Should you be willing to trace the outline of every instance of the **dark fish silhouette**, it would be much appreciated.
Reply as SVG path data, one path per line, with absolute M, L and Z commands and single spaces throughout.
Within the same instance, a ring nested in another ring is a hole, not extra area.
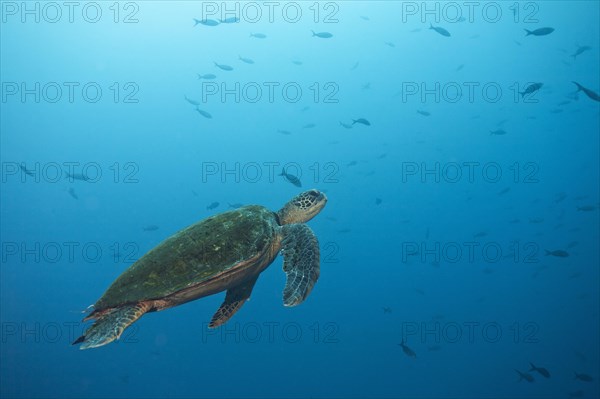
M 216 62 L 214 62 L 215 66 L 222 70 L 227 71 L 232 71 L 233 69 L 234 68 L 230 66 L 225 64 L 219 64 Z
M 228 203 L 229 208 L 236 209 L 241 208 L 239 207 L 245 206 L 241 203 L 233 203 L 235 204 Z
M 534 381 L 534 377 L 531 375 L 527 373 L 520 372 L 520 371 L 515 369 L 515 370 L 519 375 L 520 376 L 519 381 L 525 380 L 530 383 L 533 383 Z
M 203 20 L 199 20 L 194 18 L 194 23 L 195 21 L 194 27 L 198 25 L 199 24 L 206 26 L 215 26 L 219 25 L 219 21 L 208 19 Z
M 155 225 L 148 225 L 144 227 L 143 226 L 143 231 L 155 231 L 159 229 L 159 227 Z
M 308 129 L 313 128 L 317 125 L 313 123 L 309 123 L 301 127 L 304 129 Z
M 207 210 L 213 210 L 215 209 L 220 205 L 219 202 L 215 202 L 217 201 L 213 202 L 206 207 Z
M 293 60 L 292 63 L 296 65 L 301 65 L 304 63 L 301 61 L 297 60 Z
M 339 122 L 341 126 L 347 129 L 351 129 L 352 127 L 352 125 L 344 123 L 340 121 L 341 122 Z
M 523 29 L 527 32 L 526 36 L 532 35 L 537 36 L 544 36 L 552 33 L 555 29 L 550 27 L 546 27 L 544 28 L 539 28 L 532 31 L 525 29 Z
M 382 203 L 382 199 L 380 198 L 376 198 L 375 200 L 375 204 L 378 205 L 380 205 Z
M 78 198 L 78 197 L 75 192 L 74 188 L 70 187 L 72 188 L 69 188 L 68 192 L 71 196 L 72 197 L 77 200 Z
M 259 33 L 252 33 L 251 32 L 250 37 L 261 39 L 265 39 L 267 36 L 265 34 Z
M 197 106 L 201 105 L 200 104 L 198 101 L 191 99 L 184 95 L 185 100 L 192 105 Z
M 230 17 L 223 20 L 220 20 L 221 23 L 237 23 L 241 20 L 239 18 L 235 17 Z
M 371 124 L 369 121 L 363 118 L 358 118 L 360 119 L 353 120 L 352 126 L 353 125 L 357 123 L 362 124 L 368 126 L 372 125 Z
M 321 32 L 315 33 L 315 32 L 311 30 L 313 38 L 314 37 L 325 38 L 330 38 L 334 35 L 328 32 Z
M 250 64 L 254 64 L 254 61 L 252 59 L 246 58 L 239 56 L 238 55 L 239 60 L 245 63 Z
M 534 93 L 541 89 L 541 88 L 543 85 L 543 83 L 532 83 L 534 84 L 530 84 L 523 92 L 519 92 L 522 96 L 523 97 L 526 95 Z
M 569 257 L 569 253 L 563 250 L 555 250 L 553 251 L 545 250 L 545 255 L 547 256 L 551 256 L 560 257 L 562 258 Z
M 301 182 L 299 178 L 291 174 L 286 173 L 284 168 L 283 170 L 282 168 L 282 173 L 278 175 L 281 176 L 283 176 L 286 180 L 297 187 L 302 187 Z
M 430 116 L 431 114 L 429 112 L 421 110 L 417 110 L 417 114 L 418 113 L 421 115 L 426 116 Z
M 29 170 L 27 170 L 25 166 L 22 164 L 20 165 L 19 165 L 21 170 L 27 175 L 30 176 L 35 176 L 33 172 Z
M 575 60 L 577 56 L 580 55 L 586 51 L 590 50 L 592 48 L 589 46 L 578 46 L 578 47 L 574 54 L 571 55 Z
M 490 131 L 490 135 L 505 135 L 507 133 L 506 131 L 502 129 L 497 129 L 499 130 Z
M 593 377 L 587 374 L 582 373 L 580 374 L 579 374 L 575 372 L 575 379 L 578 380 L 585 382 L 590 382 L 594 381 Z
M 483 231 L 482 231 L 480 232 L 479 232 L 475 234 L 474 235 L 475 238 L 481 238 L 487 236 L 487 232 Z
M 509 192 L 510 191 L 510 187 L 507 187 L 505 188 L 496 194 L 499 195 L 503 195 Z
M 382 309 L 384 313 L 392 313 L 392 308 L 390 307 L 383 307 Z
M 437 32 L 441 35 L 446 37 L 450 37 L 451 36 L 449 32 L 445 29 L 440 27 L 434 27 L 431 23 L 429 29 L 431 29 Z
M 577 92 L 582 91 L 592 100 L 600 102 L 600 96 L 595 92 L 583 86 L 578 83 L 573 81 L 573 82 L 577 87 L 578 88 Z
M 400 344 L 397 345 L 401 346 L 404 353 L 406 355 L 409 357 L 416 358 L 417 356 L 415 352 L 405 344 L 404 338 L 402 338 L 402 340 Z
M 90 180 L 88 177 L 83 174 L 79 173 L 69 174 L 71 173 L 66 172 L 66 175 L 68 179 L 75 180 L 86 181 Z
M 390 47 L 395 48 L 395 44 L 391 42 L 384 42 L 384 44 Z
M 292 134 L 291 132 L 286 130 L 278 129 L 277 132 L 281 134 L 287 135 L 291 135 Z
M 587 212 L 596 210 L 598 207 L 594 205 L 584 205 L 582 206 L 577 206 L 577 210 L 579 211 L 583 211 Z
M 550 374 L 547 369 L 539 367 L 537 367 L 532 363 L 530 361 L 531 369 L 528 371 L 535 371 L 539 373 L 541 375 L 546 378 L 550 378 Z
M 212 74 L 197 74 L 199 79 L 211 80 L 216 78 L 216 75 Z
M 208 119 L 212 119 L 212 115 L 206 111 L 201 110 L 200 108 L 196 107 L 196 109 L 195 109 L 199 114 Z

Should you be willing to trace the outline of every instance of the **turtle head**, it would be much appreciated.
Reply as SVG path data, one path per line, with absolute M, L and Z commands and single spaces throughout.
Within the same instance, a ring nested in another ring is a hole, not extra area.
M 285 204 L 283 208 L 277 212 L 277 214 L 280 225 L 295 223 L 304 223 L 309 221 L 320 212 L 327 202 L 327 198 L 325 194 L 315 189 L 311 189 L 296 196 L 291 200 Z

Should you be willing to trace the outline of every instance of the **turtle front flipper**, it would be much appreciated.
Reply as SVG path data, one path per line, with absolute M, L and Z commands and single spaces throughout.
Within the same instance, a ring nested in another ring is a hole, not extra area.
M 253 288 L 257 280 L 258 276 L 256 276 L 242 284 L 227 290 L 224 302 L 220 306 L 213 316 L 209 324 L 209 328 L 215 328 L 225 323 L 238 311 L 249 298 Z
M 320 259 L 319 244 L 317 238 L 310 228 L 306 225 L 302 224 L 290 224 L 282 227 L 283 240 L 282 241 L 282 250 L 284 257 L 283 269 L 287 276 L 286 285 L 283 292 L 283 298 L 284 306 L 295 306 L 303 302 L 310 293 L 320 274 L 319 257 Z
M 73 342 L 73 344 L 84 343 L 80 346 L 80 350 L 93 348 L 105 345 L 119 338 L 125 329 L 138 319 L 151 308 L 147 302 L 142 302 L 137 304 L 124 306 L 116 309 L 100 317 L 83 335 Z

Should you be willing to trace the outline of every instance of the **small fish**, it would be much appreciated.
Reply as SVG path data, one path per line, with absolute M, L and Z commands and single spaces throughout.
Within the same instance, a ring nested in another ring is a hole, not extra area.
M 279 176 L 283 176 L 286 180 L 292 184 L 297 187 L 302 187 L 301 182 L 299 178 L 291 174 L 286 173 L 285 169 L 282 169 L 281 175 L 280 173 Z
M 344 123 L 340 121 L 341 122 L 339 122 L 341 126 L 347 129 L 351 129 L 352 127 L 352 125 Z
M 572 102 L 569 100 L 566 100 L 562 101 L 557 104 L 558 106 L 562 106 L 570 104 Z
M 587 212 L 596 210 L 597 208 L 597 206 L 593 205 L 585 205 L 581 206 L 577 206 L 577 210 L 579 211 L 583 211 Z
M 192 194 L 196 197 L 198 197 L 198 194 L 193 190 L 191 190 Z
M 360 18 L 366 21 L 368 21 L 371 19 L 367 16 L 360 16 Z
M 590 50 L 592 48 L 589 46 L 578 46 L 578 47 L 574 54 L 571 55 L 571 57 L 575 60 L 578 55 L 580 55 L 586 51 Z
M 209 113 L 205 111 L 200 109 L 201 108 L 196 107 L 196 109 L 195 109 L 199 114 L 208 119 L 212 119 L 212 115 Z
M 71 180 L 89 181 L 89 178 L 83 174 L 79 173 L 71 174 L 67 172 L 66 171 L 66 176 Z
M 519 371 L 515 369 L 515 370 L 519 375 L 520 376 L 519 381 L 525 380 L 530 383 L 532 383 L 535 381 L 533 376 L 527 373 L 524 373 Z
M 548 256 L 552 256 L 564 258 L 569 257 L 569 253 L 563 250 L 555 250 L 553 251 L 545 250 L 545 255 Z
M 390 307 L 383 307 L 382 309 L 384 313 L 388 313 L 386 314 L 392 313 L 392 308 Z
M 590 382 L 594 381 L 593 377 L 587 374 L 582 373 L 580 374 L 579 374 L 575 372 L 575 379 L 578 380 L 585 382 Z
M 555 29 L 550 27 L 547 27 L 543 28 L 539 28 L 535 30 L 531 31 L 526 29 L 523 29 L 527 32 L 526 36 L 532 35 L 535 36 L 544 36 L 552 33 Z
M 252 59 L 246 58 L 239 56 L 238 55 L 239 60 L 245 63 L 250 64 L 254 64 L 254 61 Z
M 406 355 L 409 357 L 416 358 L 417 356 L 415 352 L 409 347 L 405 344 L 404 338 L 402 338 L 402 340 L 400 344 L 397 345 L 401 346 L 404 353 Z
M 308 129 L 313 128 L 317 125 L 313 123 L 309 123 L 307 124 L 302 127 L 304 129 Z
M 523 97 L 526 95 L 534 93 L 541 89 L 541 88 L 543 85 L 543 83 L 532 83 L 534 84 L 530 84 L 523 92 L 519 92 L 522 96 Z
M 464 68 L 464 64 L 462 64 L 458 66 L 455 70 L 457 72 L 463 69 Z
M 430 116 L 431 114 L 429 112 L 422 110 L 417 110 L 417 113 L 424 116 Z
M 574 83 L 577 87 L 578 88 L 577 92 L 582 91 L 592 100 L 600 102 L 600 96 L 595 92 L 583 86 L 578 83 L 573 81 L 572 83 Z
M 369 82 L 365 84 L 360 88 L 363 90 L 369 90 L 371 87 L 371 83 Z
M 363 118 L 358 118 L 360 119 L 353 120 L 352 126 L 353 125 L 357 123 L 362 124 L 368 126 L 372 125 L 371 124 L 369 121 Z
M 503 195 L 509 192 L 511 188 L 509 187 L 507 187 L 505 188 L 496 194 L 499 195 Z
M 419 32 L 423 29 L 419 28 L 415 28 L 413 29 L 409 32 L 414 33 Z
M 358 162 L 354 160 L 350 162 L 345 166 L 349 167 L 357 165 L 358 163 Z
M 382 199 L 380 198 L 376 198 L 375 200 L 375 204 L 378 205 L 380 205 L 382 203 Z
M 159 227 L 155 225 L 148 225 L 144 227 L 143 226 L 143 231 L 155 231 L 159 229 Z
M 482 231 L 480 232 L 479 232 L 475 234 L 474 235 L 475 238 L 481 238 L 487 236 L 487 232 L 483 231 Z
M 539 373 L 541 375 L 546 378 L 550 378 L 550 374 L 547 369 L 539 367 L 537 367 L 532 363 L 530 361 L 531 369 L 528 371 L 535 371 Z
M 328 32 L 321 32 L 315 33 L 315 32 L 311 30 L 313 38 L 314 37 L 325 38 L 330 38 L 334 35 Z
M 259 33 L 252 33 L 251 32 L 250 37 L 261 39 L 265 39 L 267 36 L 265 34 Z
M 71 196 L 72 197 L 77 200 L 78 198 L 78 197 L 75 192 L 74 188 L 70 187 L 72 188 L 69 188 L 68 192 Z
M 237 17 L 230 17 L 223 20 L 220 20 L 221 23 L 237 23 L 241 20 Z
M 35 176 L 33 172 L 27 169 L 26 168 L 23 164 L 19 164 L 20 168 L 26 175 L 31 176 Z
M 229 208 L 236 209 L 241 208 L 239 207 L 245 206 L 241 203 L 232 203 L 234 204 L 228 203 Z
M 390 47 L 395 48 L 395 44 L 391 42 L 384 42 L 384 44 Z
M 216 78 L 216 75 L 212 74 L 197 74 L 198 76 L 199 81 L 200 79 L 211 80 Z
M 206 26 L 215 26 L 219 25 L 219 21 L 208 19 L 203 20 L 199 20 L 194 18 L 193 20 L 195 21 L 194 27 L 198 25 L 199 24 Z
M 446 37 L 450 37 L 451 35 L 446 29 L 439 27 L 434 27 L 430 22 L 430 28 L 428 29 L 431 29 L 435 31 L 441 35 Z
M 232 71 L 233 69 L 234 68 L 230 66 L 225 64 L 219 64 L 216 62 L 214 62 L 215 66 L 222 70 L 227 71 Z
M 556 197 L 554 202 L 557 203 L 561 202 L 565 199 L 567 198 L 567 194 L 564 192 L 559 192 L 561 193 L 557 193 Z
M 278 133 L 286 135 L 290 135 L 293 134 L 289 131 L 285 130 L 278 129 L 280 130 L 277 130 Z
M 296 65 L 298 65 L 298 66 L 303 64 L 303 62 L 298 60 L 292 60 L 292 63 Z
M 428 351 L 432 352 L 436 352 L 441 350 L 443 348 L 439 345 L 433 345 L 428 347 Z
M 507 133 L 506 131 L 502 129 L 497 129 L 499 130 L 490 131 L 490 135 L 505 135 Z
M 201 104 L 197 101 L 192 99 L 191 99 L 184 95 L 185 100 L 189 103 L 197 107 L 198 106 Z
M 543 223 L 544 222 L 544 218 L 539 217 L 537 218 L 530 218 L 529 221 L 530 223 L 535 224 Z
M 220 205 L 219 202 L 215 202 L 217 201 L 213 202 L 206 207 L 207 210 L 213 210 L 215 209 Z

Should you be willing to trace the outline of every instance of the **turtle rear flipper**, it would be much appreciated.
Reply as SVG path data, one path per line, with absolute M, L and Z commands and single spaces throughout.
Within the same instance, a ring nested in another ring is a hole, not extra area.
M 284 257 L 283 269 L 287 276 L 286 285 L 283 292 L 283 298 L 284 306 L 295 306 L 303 302 L 310 293 L 320 274 L 319 263 L 320 252 L 317 238 L 309 227 L 303 224 L 290 224 L 282 227 L 283 240 L 282 241 L 282 250 Z
M 226 295 L 225 300 L 213 316 L 209 324 L 209 328 L 215 328 L 225 323 L 239 310 L 250 296 L 253 288 L 257 280 L 258 276 L 256 276 L 241 285 L 228 289 Z
M 150 304 L 143 302 L 137 304 L 124 306 L 116 309 L 100 317 L 83 335 L 73 342 L 73 345 L 81 343 L 80 349 L 84 349 L 93 348 L 105 345 L 119 338 L 125 329 L 139 318 L 150 309 Z

